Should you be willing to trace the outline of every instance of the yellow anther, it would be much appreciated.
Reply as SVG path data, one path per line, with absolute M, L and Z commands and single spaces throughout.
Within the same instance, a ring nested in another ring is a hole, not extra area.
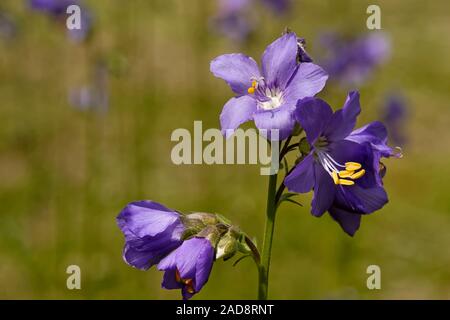
M 186 291 L 191 294 L 195 293 L 195 290 L 193 286 L 193 281 L 192 279 L 188 279 L 184 281 L 184 283 L 186 287 Z
M 344 185 L 350 186 L 355 184 L 354 181 L 344 179 L 340 179 L 339 182 L 339 184 Z
M 362 167 L 360 163 L 354 162 L 346 162 L 345 165 L 347 171 L 354 171 L 358 170 Z
M 334 170 L 332 173 L 332 177 L 335 184 L 339 184 L 339 178 L 336 172 Z
M 258 85 L 258 82 L 255 80 L 253 80 L 251 86 L 252 87 L 249 87 L 247 91 L 248 91 L 249 94 L 254 94 L 256 89 Z
M 365 173 L 365 170 L 363 169 L 355 173 L 350 176 L 351 179 L 358 179 L 362 177 Z
M 351 171 L 343 170 L 339 172 L 339 176 L 342 178 L 346 178 L 351 177 L 354 173 L 354 171 Z

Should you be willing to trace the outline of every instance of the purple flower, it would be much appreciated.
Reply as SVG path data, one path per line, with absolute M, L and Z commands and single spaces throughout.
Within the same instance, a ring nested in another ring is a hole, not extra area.
M 311 212 L 314 216 L 321 217 L 326 210 L 341 226 L 346 233 L 353 235 L 359 227 L 362 214 L 369 214 L 383 207 L 388 201 L 387 195 L 382 184 L 380 168 L 380 158 L 394 155 L 394 151 L 387 145 L 387 134 L 384 125 L 379 122 L 373 122 L 362 128 L 352 131 L 356 123 L 356 119 L 360 112 L 359 92 L 350 92 L 343 108 L 333 113 L 332 109 L 325 101 L 315 98 L 307 98 L 299 101 L 296 113 L 296 118 L 304 129 L 312 151 L 301 161 L 287 177 L 284 182 L 288 189 L 295 192 L 304 193 L 314 190 Z
M 212 20 L 213 25 L 217 31 L 234 41 L 242 41 L 246 39 L 252 30 L 253 28 L 252 24 L 248 16 L 248 11 L 251 4 L 251 0 L 219 0 L 218 14 Z
M 214 249 L 209 240 L 205 238 L 194 237 L 188 240 L 184 241 L 182 245 L 161 261 L 158 265 L 158 269 L 165 272 L 162 283 L 162 287 L 166 289 L 181 289 L 183 298 L 188 299 L 201 290 L 208 280 L 214 261 Z
M 382 120 L 387 126 L 390 138 L 395 145 L 402 146 L 406 143 L 407 139 L 404 133 L 404 124 L 407 118 L 408 114 L 405 98 L 401 94 L 393 93 L 388 95 L 382 110 Z
M 222 132 L 228 137 L 244 122 L 254 120 L 256 127 L 260 129 L 270 130 L 274 129 L 279 130 L 279 140 L 285 139 L 290 135 L 295 124 L 294 113 L 297 101 L 303 98 L 312 96 L 321 91 L 325 84 L 328 76 L 323 69 L 312 63 L 297 63 L 298 48 L 296 33 L 290 32 L 280 37 L 267 47 L 262 57 L 262 65 L 261 72 L 255 60 L 243 54 L 227 54 L 219 56 L 212 61 L 210 69 L 214 75 L 226 81 L 236 95 L 236 97 L 230 99 L 225 105 L 220 116 Z
M 348 39 L 333 33 L 324 35 L 320 41 L 327 52 L 326 56 L 322 59 L 321 64 L 330 75 L 330 79 L 339 81 L 342 85 L 346 86 L 361 85 L 373 73 L 374 69 L 388 58 L 390 51 L 390 45 L 389 40 L 386 35 L 380 32 L 373 32 L 353 39 Z
M 184 227 L 177 212 L 167 208 L 160 204 L 152 201 L 139 201 L 128 204 L 117 217 L 117 221 L 118 225 L 124 234 L 126 242 L 123 253 L 123 257 L 126 263 L 136 268 L 145 270 L 158 263 L 169 253 L 182 244 L 181 237 L 184 231 Z

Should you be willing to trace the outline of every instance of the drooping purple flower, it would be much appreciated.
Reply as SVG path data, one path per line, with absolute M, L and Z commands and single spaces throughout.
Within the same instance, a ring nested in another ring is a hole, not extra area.
M 325 49 L 326 55 L 321 59 L 320 63 L 329 74 L 331 80 L 337 80 L 344 86 L 350 86 L 359 85 L 366 81 L 371 75 L 377 66 L 386 60 L 390 53 L 390 43 L 388 38 L 384 33 L 378 32 L 372 32 L 368 34 L 353 38 L 345 38 L 335 33 L 330 33 L 322 36 L 320 41 Z
M 296 118 L 304 129 L 312 151 L 301 161 L 287 177 L 284 182 L 290 191 L 305 193 L 313 189 L 314 193 L 311 212 L 315 216 L 320 217 L 327 211 L 341 226 L 346 233 L 353 235 L 359 227 L 361 215 L 371 213 L 381 208 L 387 203 L 388 199 L 382 183 L 382 173 L 380 169 L 380 158 L 394 155 L 394 151 L 387 145 L 387 133 L 383 124 L 379 122 L 373 122 L 362 128 L 352 131 L 356 123 L 356 119 L 360 112 L 359 92 L 350 92 L 343 108 L 333 113 L 332 109 L 325 101 L 315 98 L 306 98 L 299 101 L 296 113 Z
M 214 261 L 214 249 L 209 240 L 205 238 L 194 237 L 183 242 L 183 244 L 161 261 L 158 265 L 158 269 L 165 272 L 162 283 L 162 287 L 166 289 L 181 289 L 182 295 L 184 299 L 189 299 L 195 294 L 199 292 L 208 280 Z
M 251 4 L 251 0 L 218 0 L 218 14 L 213 18 L 212 23 L 214 27 L 217 31 L 233 41 L 244 41 L 253 29 L 253 25 L 248 13 Z
M 126 263 L 136 268 L 145 270 L 158 263 L 168 254 L 182 244 L 181 237 L 184 231 L 184 227 L 177 212 L 167 208 L 161 204 L 151 201 L 139 201 L 128 204 L 117 217 L 117 221 L 118 225 L 124 234 L 126 242 L 123 252 L 123 257 Z
M 221 129 L 227 138 L 243 123 L 253 119 L 257 128 L 267 130 L 279 130 L 279 139 L 283 140 L 290 135 L 295 124 L 294 113 L 297 101 L 303 98 L 313 96 L 322 90 L 325 85 L 328 76 L 323 69 L 312 63 L 298 63 L 297 59 L 299 50 L 296 33 L 289 32 L 279 38 L 267 47 L 262 57 L 262 65 L 261 72 L 255 60 L 243 54 L 227 54 L 219 56 L 212 61 L 210 69 L 214 75 L 226 81 L 236 95 L 236 97 L 230 99 L 225 105 L 220 116 Z
M 398 93 L 390 93 L 386 98 L 385 103 L 382 107 L 382 115 L 381 119 L 386 125 L 388 129 L 390 139 L 396 146 L 402 146 L 408 141 L 404 132 L 404 128 L 405 122 L 408 116 L 407 104 L 404 96 Z

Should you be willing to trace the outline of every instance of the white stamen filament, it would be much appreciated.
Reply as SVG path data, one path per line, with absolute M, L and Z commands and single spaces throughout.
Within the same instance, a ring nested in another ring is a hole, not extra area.
M 279 108 L 282 105 L 283 101 L 283 94 L 281 90 L 277 89 L 271 90 L 267 87 L 265 93 L 266 97 L 270 100 L 261 102 L 260 101 L 259 105 L 262 109 L 267 110 L 271 110 Z

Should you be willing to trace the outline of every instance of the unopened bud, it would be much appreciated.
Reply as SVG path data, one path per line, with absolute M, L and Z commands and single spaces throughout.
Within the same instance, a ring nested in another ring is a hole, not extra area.
M 218 243 L 216 251 L 216 260 L 222 258 L 226 260 L 232 257 L 237 251 L 238 247 L 238 243 L 235 235 L 233 231 L 229 230 L 226 234 L 222 236 Z

